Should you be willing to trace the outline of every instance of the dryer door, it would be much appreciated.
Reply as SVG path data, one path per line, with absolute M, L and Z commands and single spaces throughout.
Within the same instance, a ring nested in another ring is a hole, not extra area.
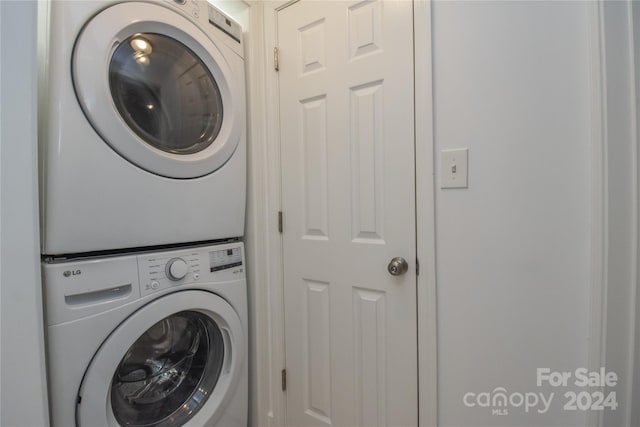
M 77 419 L 80 426 L 153 426 L 212 425 L 221 414 L 238 384 L 244 353 L 244 332 L 238 315 L 226 301 L 212 293 L 191 290 L 169 294 L 141 308 L 117 327 L 96 353 L 87 370 L 80 389 L 77 407 Z
M 172 9 L 158 4 L 130 2 L 117 4 L 104 10 L 89 21 L 78 37 L 73 56 L 73 80 L 79 102 L 86 116 L 103 140 L 125 159 L 141 168 L 158 175 L 174 178 L 194 178 L 212 173 L 226 162 L 233 153 L 242 135 L 244 106 L 239 85 L 243 84 L 228 59 L 235 54 L 222 44 L 218 45 L 191 21 Z

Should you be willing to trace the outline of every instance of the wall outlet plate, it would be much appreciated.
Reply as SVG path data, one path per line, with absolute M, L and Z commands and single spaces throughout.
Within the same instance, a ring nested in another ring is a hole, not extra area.
M 442 150 L 441 153 L 441 159 L 440 166 L 441 170 L 440 174 L 441 182 L 441 189 L 468 188 L 468 148 L 460 148 L 462 149 Z

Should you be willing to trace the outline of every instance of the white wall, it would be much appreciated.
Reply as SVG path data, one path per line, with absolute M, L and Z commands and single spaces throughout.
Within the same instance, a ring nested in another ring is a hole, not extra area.
M 563 411 L 564 391 L 536 387 L 536 367 L 546 367 L 555 370 L 572 370 L 587 365 L 590 306 L 590 74 L 589 22 L 588 2 L 435 2 L 433 6 L 434 138 L 436 150 L 469 147 L 469 188 L 465 190 L 441 190 L 436 178 L 436 245 L 438 308 L 438 413 L 441 426 L 510 426 L 585 425 L 584 413 Z M 510 392 L 557 392 L 548 414 L 525 413 L 523 409 L 509 409 L 508 416 L 492 416 L 490 408 L 467 408 L 461 400 L 466 392 L 491 392 L 498 386 Z
M 40 278 L 38 230 L 36 141 L 37 137 L 36 86 L 37 65 L 36 48 L 36 2 L 0 1 L 1 98 L 0 199 L 1 210 L 0 283 L 1 318 L 0 407 L 0 426 L 43 426 L 48 424 L 44 354 L 42 300 Z

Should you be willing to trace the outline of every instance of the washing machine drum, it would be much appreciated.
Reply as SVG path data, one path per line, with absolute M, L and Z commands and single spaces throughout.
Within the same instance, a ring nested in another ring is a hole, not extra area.
M 203 291 L 185 291 L 169 295 L 144 307 L 120 325 L 102 346 L 88 368 L 80 390 L 77 408 L 79 426 L 153 426 L 212 425 L 223 412 L 227 401 L 237 386 L 242 357 L 244 337 L 239 318 L 231 306 L 218 296 Z
M 231 157 L 242 135 L 243 118 L 242 90 L 227 55 L 236 55 L 222 45 L 218 44 L 191 21 L 168 7 L 158 4 L 130 2 L 117 4 L 104 10 L 89 21 L 79 35 L 73 54 L 73 79 L 79 103 L 91 125 L 106 143 L 125 159 L 138 167 L 155 174 L 173 178 L 194 178 L 210 174 L 220 167 Z

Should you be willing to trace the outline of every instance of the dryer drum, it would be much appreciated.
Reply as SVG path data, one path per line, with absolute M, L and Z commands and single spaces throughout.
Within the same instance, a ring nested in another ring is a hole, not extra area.
M 127 352 L 116 369 L 111 385 L 111 404 L 115 418 L 122 426 L 175 426 L 184 424 L 202 407 L 215 387 L 221 372 L 224 358 L 224 343 L 221 331 L 213 319 L 199 312 L 193 311 L 183 311 L 167 317 L 156 323 L 137 339 Z

